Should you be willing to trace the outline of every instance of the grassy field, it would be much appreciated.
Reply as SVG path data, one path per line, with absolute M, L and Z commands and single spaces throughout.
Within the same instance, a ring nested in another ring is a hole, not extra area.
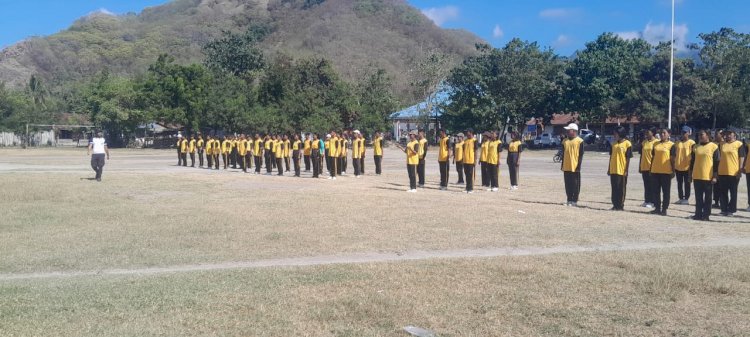
M 428 187 L 415 194 L 404 193 L 408 185 L 402 153 L 387 150 L 383 176 L 374 176 L 370 157 L 367 162 L 368 175 L 360 180 L 346 176 L 336 180 L 246 175 L 236 171 L 213 171 L 178 167 L 172 151 L 114 150 L 101 183 L 89 180 L 92 175 L 84 149 L 0 149 L 0 203 L 5 213 L 0 229 L 0 335 L 19 336 L 60 335 L 114 336 L 137 335 L 344 336 L 400 336 L 402 326 L 412 324 L 432 329 L 441 336 L 634 336 L 747 336 L 750 308 L 750 214 L 742 212 L 735 218 L 714 217 L 711 223 L 686 221 L 694 206 L 671 206 L 669 217 L 652 216 L 639 206 L 644 190 L 637 172 L 632 172 L 625 212 L 610 212 L 606 155 L 589 152 L 584 160 L 581 208 L 566 208 L 559 164 L 551 163 L 552 152 L 528 152 L 522 157 L 521 190 L 465 194 L 454 184 L 448 192 L 438 191 L 435 157 L 428 158 Z M 307 258 L 312 266 L 243 268 L 249 261 Z M 384 256 L 416 257 L 414 261 L 377 262 Z M 361 256 L 366 263 L 321 264 L 350 261 L 340 256 Z M 747 204 L 744 179 L 741 185 L 740 208 Z M 501 170 L 501 188 L 509 186 L 504 166 Z M 508 249 L 510 253 L 494 254 L 497 248 Z M 146 273 L 151 268 L 162 268 L 160 272 Z

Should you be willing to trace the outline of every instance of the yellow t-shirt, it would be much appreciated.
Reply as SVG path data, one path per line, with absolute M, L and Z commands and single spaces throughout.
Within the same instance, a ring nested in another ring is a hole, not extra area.
M 365 140 L 364 138 L 360 138 L 359 140 L 360 144 L 360 158 L 365 158 L 366 148 Z
M 188 141 L 183 139 L 180 143 L 180 149 L 181 153 L 187 153 L 188 149 Z
M 710 142 L 704 145 L 697 144 L 694 149 L 693 154 L 694 158 L 692 179 L 695 180 L 710 181 L 712 177 L 712 173 L 715 160 L 719 159 L 718 152 L 718 145 L 712 142 Z
M 264 147 L 266 152 L 270 151 L 272 150 L 272 146 L 274 141 L 271 139 L 266 139 L 264 142 Z
M 284 152 L 283 145 L 283 141 L 279 140 L 275 140 L 273 143 L 273 152 L 276 158 L 283 158 L 285 154 Z
M 427 139 L 423 138 L 418 141 L 419 147 L 419 153 L 418 151 L 419 157 L 420 159 L 424 159 L 426 153 Z
M 657 142 L 653 147 L 652 165 L 649 172 L 656 174 L 670 174 L 674 173 L 671 161 L 674 155 L 675 148 L 674 147 L 674 143 L 670 141 L 664 142 Z
M 332 137 L 328 142 L 329 150 L 329 156 L 335 158 L 339 157 L 338 156 L 338 145 L 339 141 L 338 137 Z
M 382 156 L 383 155 L 382 144 L 382 137 L 376 137 L 373 143 L 374 155 L 378 156 Z
M 464 164 L 473 165 L 476 163 L 475 158 L 475 144 L 476 140 L 473 138 L 468 139 L 464 140 L 463 145 L 464 145 L 463 150 L 463 162 Z
M 649 140 L 645 140 L 641 142 L 642 146 L 641 151 L 639 171 L 642 172 L 649 172 L 651 166 L 653 155 L 653 146 L 659 141 L 655 139 Z
M 222 144 L 222 152 L 226 154 L 231 153 L 232 147 L 232 142 L 229 140 L 225 140 Z
M 675 156 L 675 170 L 685 172 L 689 170 L 692 158 L 692 152 L 694 147 L 696 143 L 691 138 L 686 141 L 680 141 L 675 144 L 676 151 Z
M 254 142 L 253 151 L 254 149 L 254 156 L 261 156 L 261 150 L 262 140 L 260 139 L 256 139 Z
M 438 161 L 441 162 L 447 162 L 449 159 L 449 137 L 445 137 L 441 138 L 439 142 Z
M 244 156 L 245 156 L 247 152 L 246 141 L 244 140 L 240 140 L 237 144 L 239 155 Z
M 486 162 L 490 165 L 496 165 L 499 163 L 500 157 L 499 151 L 503 148 L 501 148 L 502 142 L 499 140 L 493 140 L 488 142 L 487 149 L 487 158 Z
M 736 176 L 740 174 L 740 152 L 743 146 L 742 142 L 738 141 L 735 141 L 731 143 L 725 143 L 720 146 L 720 156 L 719 169 L 718 174 L 722 176 Z
M 521 151 L 522 142 L 520 141 L 512 141 L 508 146 L 508 152 L 513 153 L 517 153 Z
M 483 141 L 481 145 L 480 146 L 481 151 L 480 154 L 480 162 L 485 162 L 487 161 L 488 151 L 488 141 Z
M 360 143 L 359 139 L 355 139 L 352 143 L 352 157 L 353 159 L 357 159 L 361 158 L 361 154 Z
M 205 142 L 205 151 L 206 155 L 212 155 L 212 146 L 213 140 L 210 139 Z
M 307 156 L 311 156 L 312 142 L 310 139 L 306 139 L 304 142 L 303 155 Z
M 748 143 L 746 147 L 746 152 L 745 150 L 746 156 L 744 166 L 744 172 L 750 174 L 750 159 L 747 158 L 750 157 L 750 143 Z
M 195 153 L 196 151 L 196 140 L 193 139 L 189 141 L 188 149 L 189 153 Z
M 407 164 L 410 165 L 418 165 L 419 163 L 419 150 L 420 146 L 418 141 L 414 140 L 407 144 Z
M 562 143 L 563 149 L 563 153 L 564 157 L 562 165 L 562 170 L 566 172 L 578 172 L 580 168 L 579 158 L 581 154 L 581 150 L 583 141 L 580 137 L 576 137 L 572 139 L 566 138 Z
M 303 143 L 299 140 L 297 140 L 293 142 L 292 146 L 292 150 L 295 151 L 299 151 L 300 149 L 300 145 Z
M 198 149 L 203 149 L 205 143 L 203 139 L 198 139 L 196 143 Z
M 624 176 L 627 172 L 628 161 L 632 156 L 632 143 L 628 140 L 623 140 L 623 141 L 612 144 L 610 156 L 609 169 L 609 173 L 613 175 L 620 175 Z
M 463 152 L 464 142 L 462 141 L 454 145 L 454 158 L 455 162 L 462 162 L 463 160 Z

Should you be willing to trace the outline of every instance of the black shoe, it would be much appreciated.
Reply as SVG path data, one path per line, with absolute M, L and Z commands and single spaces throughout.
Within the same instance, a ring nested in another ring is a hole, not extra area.
M 650 214 L 661 215 L 662 213 L 662 212 L 658 210 L 654 210 L 648 213 Z
M 96 178 L 97 183 L 98 182 L 101 182 L 101 178 Z
M 717 203 L 715 204 L 713 204 L 712 207 L 714 209 L 719 209 L 721 208 L 719 204 Z
M 659 214 L 662 216 L 667 216 L 667 210 L 661 210 L 663 211 Z

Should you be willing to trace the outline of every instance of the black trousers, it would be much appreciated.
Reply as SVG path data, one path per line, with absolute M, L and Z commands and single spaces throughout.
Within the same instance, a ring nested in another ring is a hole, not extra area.
M 509 171 L 510 180 L 511 186 L 518 186 L 518 174 L 519 168 L 517 162 L 517 158 L 518 158 L 516 153 L 510 153 L 508 157 L 507 163 Z
M 622 175 L 610 174 L 611 190 L 611 199 L 614 210 L 624 210 L 624 202 L 626 197 L 627 183 L 627 176 Z
M 492 188 L 498 188 L 499 186 L 499 181 L 498 183 L 499 175 L 499 165 L 495 164 L 492 164 L 488 162 L 484 164 L 488 167 L 487 168 L 489 182 L 489 186 Z
M 721 211 L 724 213 L 728 213 L 732 214 L 737 212 L 737 207 L 738 187 L 740 180 L 740 176 L 727 176 L 719 175 L 717 180 L 718 180 L 719 189 L 721 194 L 720 197 L 720 201 Z
M 312 156 L 311 154 L 311 159 L 313 174 L 313 178 L 318 178 L 320 173 L 321 167 L 320 169 L 321 163 L 321 159 L 319 155 L 317 155 L 313 154 Z
M 282 176 L 284 171 L 283 170 L 283 162 L 282 164 L 283 158 L 279 157 L 280 158 L 276 158 L 276 166 L 278 170 L 278 175 L 281 176 Z
M 691 181 L 692 179 L 690 175 L 689 171 L 675 171 L 677 183 L 678 195 L 680 200 L 686 200 L 690 198 L 691 194 Z
M 341 172 L 345 172 L 345 158 L 341 157 L 336 157 L 336 172 L 339 176 L 343 173 Z
M 340 176 L 343 171 L 344 173 L 347 171 L 348 165 L 348 158 L 345 153 L 343 156 L 339 157 L 340 161 L 340 168 L 339 174 Z
M 177 150 L 178 162 L 177 166 L 181 166 L 182 164 L 182 154 L 180 149 L 178 145 Z
M 425 159 L 423 158 L 419 159 L 419 163 L 417 167 L 418 179 L 418 185 L 420 186 L 424 186 L 425 184 Z
M 580 191 L 581 177 L 580 172 L 564 172 L 564 180 L 567 199 L 568 202 L 578 202 L 579 198 Z
M 286 172 L 289 172 L 290 170 L 290 157 L 284 157 L 285 169 Z
M 459 161 L 455 163 L 456 169 L 458 176 L 457 184 L 463 184 L 464 182 L 464 166 L 463 162 Z
M 360 158 L 353 158 L 354 175 L 357 176 L 361 175 L 360 174 L 360 165 L 361 163 Z
M 714 183 L 712 188 L 713 190 L 713 198 L 714 204 L 719 205 L 720 205 L 720 199 L 721 193 L 719 183 L 718 185 L 718 181 L 715 185 Z
M 103 171 L 103 167 L 105 166 L 105 154 L 92 154 L 91 157 L 91 166 L 93 170 L 94 170 L 96 175 L 95 178 L 97 179 L 101 179 Z
M 407 164 L 407 168 L 409 180 L 409 185 L 411 190 L 415 190 L 417 187 L 417 169 L 418 165 L 413 165 Z
M 381 169 L 382 161 L 382 155 L 375 155 L 374 158 L 375 169 L 375 173 L 379 175 L 382 174 L 382 167 Z
M 654 205 L 656 211 L 662 211 L 662 212 L 667 210 L 670 202 L 671 192 L 671 188 L 672 176 L 669 174 L 658 174 L 652 173 L 651 178 L 653 182 L 653 187 L 652 191 L 653 195 L 652 198 Z
M 465 177 L 465 185 L 466 191 L 473 191 L 474 176 L 475 164 L 465 164 L 464 162 L 463 166 Z
M 333 157 L 329 157 L 330 164 L 329 165 L 329 172 L 331 177 L 335 177 L 337 173 L 338 159 L 340 158 Z
M 449 162 L 447 161 L 439 161 L 440 175 L 440 186 L 443 187 L 448 187 L 449 175 L 450 168 L 449 167 Z
M 201 149 L 199 150 L 198 151 L 199 167 L 203 167 L 204 165 L 204 150 Z
M 216 170 L 220 169 L 219 168 L 219 154 L 217 153 L 215 154 L 213 154 L 214 164 Z
M 364 156 L 359 159 L 360 163 L 360 174 L 363 175 L 365 174 L 365 158 Z
M 181 153 L 182 165 L 182 166 L 186 167 L 187 165 L 187 153 Z
M 309 172 L 311 167 L 311 156 L 309 155 L 304 155 L 304 158 L 305 172 Z
M 487 171 L 487 167 L 486 162 L 480 162 L 481 178 L 482 186 L 489 186 L 489 174 Z
M 745 175 L 746 179 L 747 188 L 748 198 L 748 204 L 750 208 L 750 173 L 749 173 Z
M 300 164 L 300 160 L 299 151 L 294 151 L 293 156 L 292 154 L 293 164 L 296 178 L 297 177 L 299 177 L 301 173 L 300 174 L 301 169 Z
M 256 173 L 260 173 L 263 160 L 261 156 L 254 156 L 255 167 L 255 171 Z
M 713 185 L 711 181 L 699 180 L 693 180 L 694 186 L 696 203 L 695 208 L 695 218 L 702 220 L 708 220 L 711 214 L 711 206 L 713 190 Z
M 642 172 L 642 177 L 644 188 L 644 202 L 647 203 L 652 203 L 650 204 L 656 203 L 652 199 L 652 198 L 654 194 L 654 188 L 655 184 L 653 180 L 650 172 Z
M 325 158 L 325 156 L 324 155 L 320 155 L 318 158 L 318 175 L 322 175 L 323 173 L 323 166 Z
M 230 159 L 231 155 L 230 153 L 223 153 L 223 165 L 224 169 L 227 169 L 230 163 Z
M 265 161 L 266 171 L 268 174 L 272 173 L 273 166 L 272 161 L 273 163 L 272 153 L 271 155 L 270 151 L 267 151 L 265 154 Z
M 195 165 L 195 154 L 196 153 L 192 152 L 190 154 L 191 163 L 191 167 L 194 167 Z
M 236 169 L 237 168 L 238 160 L 238 153 L 236 149 L 233 149 L 230 153 L 230 160 L 232 167 L 232 168 Z
M 206 154 L 207 166 L 209 169 L 213 167 L 213 155 L 211 154 Z
M 248 153 L 246 155 L 246 162 L 247 168 L 248 170 L 252 169 L 253 165 L 253 156 L 251 152 L 249 150 Z

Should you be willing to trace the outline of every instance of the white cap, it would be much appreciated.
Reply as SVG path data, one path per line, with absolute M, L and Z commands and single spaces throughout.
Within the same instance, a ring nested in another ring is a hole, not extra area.
M 358 130 L 354 130 L 353 133 L 358 134 L 360 134 L 360 131 Z
M 331 138 L 331 136 L 332 135 L 328 134 L 327 133 L 326 138 Z
M 578 125 L 574 123 L 570 123 L 567 127 L 564 127 L 565 130 L 573 130 L 578 131 L 579 129 Z

